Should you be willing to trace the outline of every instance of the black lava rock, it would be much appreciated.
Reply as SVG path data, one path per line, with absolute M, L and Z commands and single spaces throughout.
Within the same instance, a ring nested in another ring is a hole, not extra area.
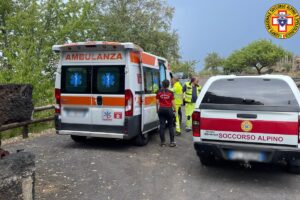
M 14 84 L 8 84 L 4 85 L 0 85 L 0 126 L 6 124 L 17 122 L 21 122 L 23 121 L 30 120 L 33 112 L 34 106 L 33 107 L 32 97 L 32 93 L 33 89 L 32 85 Z

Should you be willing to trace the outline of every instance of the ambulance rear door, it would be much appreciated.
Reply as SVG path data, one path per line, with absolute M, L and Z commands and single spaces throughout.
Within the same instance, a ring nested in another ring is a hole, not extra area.
M 125 109 L 125 65 L 119 64 L 116 65 L 104 64 L 93 66 L 92 79 L 92 117 L 93 131 L 110 132 L 114 132 L 124 130 Z
M 91 119 L 91 82 L 92 66 L 79 66 L 74 63 L 63 62 L 61 69 L 61 124 L 62 122 L 61 130 L 75 130 L 90 131 Z
M 102 57 L 107 59 L 98 60 L 93 63 L 92 76 L 92 97 L 91 116 L 92 130 L 93 132 L 116 133 L 124 134 L 125 108 L 125 69 L 126 63 L 125 54 L 125 50 L 117 50 L 115 51 L 99 51 L 94 53 L 98 56 L 102 54 Z

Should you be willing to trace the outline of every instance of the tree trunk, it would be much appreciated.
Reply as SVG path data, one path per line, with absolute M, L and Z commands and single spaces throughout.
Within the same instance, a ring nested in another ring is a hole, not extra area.
M 261 69 L 263 68 L 257 68 L 257 71 L 260 76 L 261 74 Z
M 261 73 L 261 69 L 263 68 L 260 68 L 254 65 L 255 69 L 256 69 L 258 74 L 260 75 Z

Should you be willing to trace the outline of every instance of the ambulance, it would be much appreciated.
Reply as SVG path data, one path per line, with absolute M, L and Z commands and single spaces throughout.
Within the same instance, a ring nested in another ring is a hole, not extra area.
M 300 93 L 295 83 L 290 77 L 281 75 L 241 76 L 230 75 L 228 76 L 215 76 L 210 78 L 204 86 L 197 100 L 195 110 L 192 116 L 194 147 L 203 165 L 212 165 L 218 160 L 222 160 L 237 161 L 249 165 L 254 162 L 271 163 L 286 163 L 290 172 L 300 173 Z
M 53 51 L 60 54 L 60 60 L 57 68 L 55 86 L 56 110 L 55 109 L 56 116 L 55 125 L 57 134 L 62 135 L 70 135 L 75 142 L 82 142 L 88 137 L 109 138 L 129 140 L 133 139 L 138 146 L 146 145 L 149 140 L 149 133 L 159 128 L 159 122 L 156 110 L 156 92 L 161 87 L 162 81 L 166 79 L 170 80 L 172 76 L 168 62 L 165 58 L 159 57 L 143 51 L 140 47 L 132 43 L 104 42 L 79 42 L 61 45 L 55 45 L 52 47 Z

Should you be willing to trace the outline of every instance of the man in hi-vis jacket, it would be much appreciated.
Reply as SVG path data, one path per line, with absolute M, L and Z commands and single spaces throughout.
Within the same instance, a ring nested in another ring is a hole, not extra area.
M 192 115 L 195 105 L 195 103 L 199 94 L 201 90 L 201 86 L 199 85 L 198 84 L 198 80 L 196 77 L 192 77 L 190 82 L 186 82 L 183 88 L 184 97 L 185 105 L 186 124 L 186 130 L 187 132 L 191 131 L 192 125 Z

